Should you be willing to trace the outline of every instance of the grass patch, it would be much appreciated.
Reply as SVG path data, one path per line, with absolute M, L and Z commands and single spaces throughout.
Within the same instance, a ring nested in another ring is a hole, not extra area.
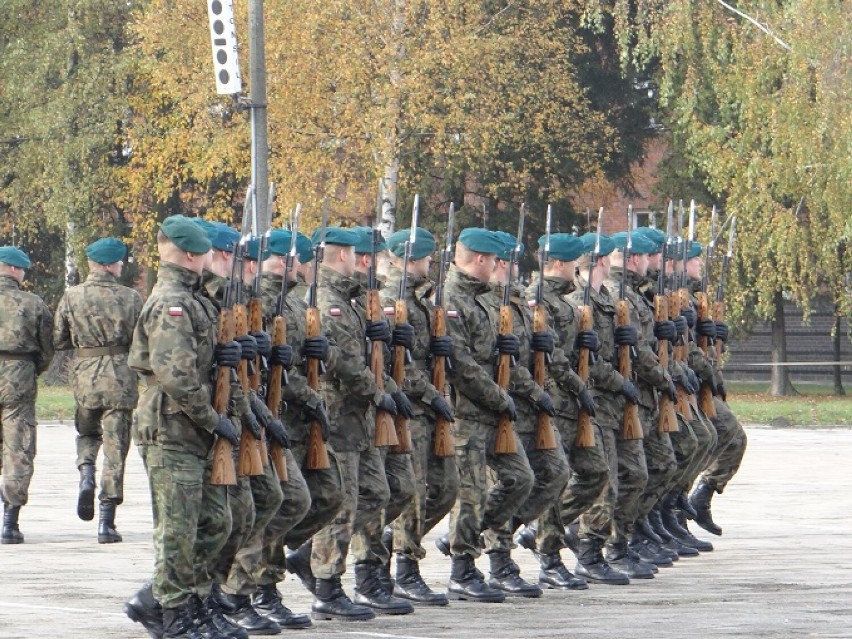
M 73 420 L 75 411 L 75 404 L 71 388 L 67 386 L 48 386 L 39 384 L 38 393 L 36 404 L 36 417 L 38 421 L 64 421 Z
M 832 385 L 798 383 L 794 385 L 800 394 L 792 397 L 773 397 L 768 394 L 769 383 L 753 383 L 733 382 L 728 384 L 728 403 L 741 422 L 749 423 L 772 424 L 783 426 L 813 426 L 852 425 L 852 396 L 834 396 Z

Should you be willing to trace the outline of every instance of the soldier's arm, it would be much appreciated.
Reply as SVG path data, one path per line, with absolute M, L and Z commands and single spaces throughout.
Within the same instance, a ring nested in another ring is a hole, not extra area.
M 714 371 L 714 367 L 712 363 L 701 349 L 692 341 L 689 346 L 688 357 L 688 364 L 695 372 L 698 377 L 703 381 L 710 384 L 715 384 Z
M 671 377 L 662 367 L 656 354 L 653 350 L 639 327 L 639 340 L 637 346 L 637 354 L 633 364 L 633 370 L 637 377 L 652 386 L 660 390 L 664 390 L 668 388 Z
M 602 389 L 614 392 L 621 392 L 624 385 L 624 378 L 613 365 L 602 357 L 597 357 L 595 362 L 590 365 L 590 375 L 593 380 L 596 389 Z
M 53 332 L 53 343 L 55 350 L 69 350 L 73 348 L 71 338 L 70 323 L 68 319 L 70 312 L 66 292 L 61 299 L 58 305 Z
M 577 395 L 585 389 L 585 384 L 576 372 L 574 368 L 574 364 L 562 348 L 556 347 L 551 356 L 551 362 L 548 371 L 550 375 L 560 387 L 575 395 Z
M 381 400 L 382 392 L 378 389 L 372 373 L 366 364 L 364 357 L 364 344 L 360 338 L 363 334 L 362 330 L 358 327 L 351 326 L 324 312 L 321 319 L 323 327 L 329 339 L 330 344 L 328 361 L 326 365 L 328 374 L 337 377 L 341 385 L 348 394 L 361 397 L 365 401 L 371 401 L 377 405 Z
M 36 356 L 36 365 L 37 373 L 40 374 L 47 370 L 54 355 L 53 338 L 53 318 L 51 313 L 47 306 L 42 302 L 37 332 L 38 346 L 38 352 Z
M 307 379 L 302 370 L 301 365 L 304 361 L 301 355 L 302 341 L 302 336 L 298 326 L 288 315 L 293 312 L 288 309 L 289 313 L 285 313 L 287 343 L 293 348 L 294 359 L 292 368 L 287 371 L 287 383 L 282 386 L 282 400 L 315 409 L 321 405 L 321 399 L 318 393 L 309 387 Z

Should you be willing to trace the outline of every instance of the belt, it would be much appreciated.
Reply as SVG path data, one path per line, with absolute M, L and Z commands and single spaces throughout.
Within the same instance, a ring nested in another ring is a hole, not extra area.
M 113 345 L 111 346 L 87 347 L 75 349 L 77 357 L 85 358 L 90 357 L 96 357 L 111 356 L 129 353 L 128 348 L 124 346 Z
M 0 360 L 15 361 L 24 361 L 35 362 L 35 357 L 36 357 L 34 353 L 20 353 L 0 352 Z

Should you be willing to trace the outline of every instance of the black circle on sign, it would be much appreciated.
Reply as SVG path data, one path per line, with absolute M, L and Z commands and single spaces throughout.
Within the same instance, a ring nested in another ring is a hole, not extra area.
M 230 80 L 230 77 L 228 71 L 224 69 L 222 69 L 219 73 L 219 79 L 222 84 L 228 84 Z
M 224 49 L 219 49 L 216 54 L 217 60 L 219 64 L 224 64 L 226 63 L 228 58 L 227 53 Z
M 218 0 L 214 0 L 211 4 L 211 11 L 216 15 L 218 15 L 222 13 L 223 8 L 222 3 Z
M 218 35 L 220 35 L 224 32 L 225 28 L 225 27 L 224 23 L 220 20 L 215 20 L 213 23 L 213 28 L 214 32 Z

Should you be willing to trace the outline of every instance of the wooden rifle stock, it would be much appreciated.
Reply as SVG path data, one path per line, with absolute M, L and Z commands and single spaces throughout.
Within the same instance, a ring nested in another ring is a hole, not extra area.
M 311 470 L 330 469 L 330 462 L 325 442 L 323 438 L 321 425 L 317 420 L 313 420 L 310 426 L 307 445 L 307 454 L 306 467 Z M 306 311 L 306 337 L 318 337 L 321 331 L 319 309 L 315 307 L 309 307 Z M 309 387 L 315 391 L 319 389 L 319 361 L 314 358 L 308 358 L 306 365 L 306 376 Z
M 268 379 L 267 406 L 273 415 L 280 420 L 280 413 L 282 392 L 283 366 L 275 363 L 269 370 Z M 280 482 L 286 482 L 288 478 L 285 455 L 282 447 L 279 443 L 272 441 L 269 447 L 270 458 Z M 273 345 L 282 345 L 286 343 L 286 326 L 284 318 L 280 315 L 275 317 L 273 322 L 272 341 Z
M 536 437 L 536 449 L 541 450 L 551 450 L 557 447 L 556 439 L 550 415 L 544 411 L 539 411 L 537 416 Z M 546 353 L 537 350 L 534 354 L 534 361 L 533 372 L 534 380 L 540 387 L 544 388 L 546 381 Z M 535 304 L 533 311 L 533 331 L 539 333 L 547 332 L 547 312 L 543 304 Z
M 409 419 L 398 413 L 394 419 L 395 433 L 399 443 L 391 449 L 391 453 L 410 453 L 413 448 L 409 426 Z M 394 346 L 392 369 L 392 376 L 401 392 L 405 382 L 405 369 L 406 349 L 401 346 Z M 395 301 L 395 322 L 402 323 L 408 323 L 407 305 L 404 299 Z
M 515 439 L 514 424 L 508 413 L 503 411 L 499 417 L 495 449 L 496 454 L 512 454 L 517 453 L 517 447 Z M 510 381 L 511 365 L 511 355 L 501 353 L 499 357 L 497 375 L 497 383 L 503 390 L 508 389 Z M 509 335 L 513 333 L 512 318 L 512 310 L 510 306 L 505 305 L 500 308 L 499 335 Z
M 255 476 L 263 474 L 263 467 L 258 440 L 254 438 L 244 425 L 241 431 L 239 466 L 239 473 L 243 476 Z M 242 305 L 234 305 L 234 314 L 236 335 L 245 335 L 248 330 L 246 308 Z M 241 359 L 238 370 L 238 375 L 243 392 L 247 395 L 249 391 L 248 368 L 247 360 Z
M 233 459 L 233 446 L 226 438 L 218 437 L 214 446 L 213 461 L 210 483 L 214 485 L 236 485 L 237 481 L 235 465 Z M 216 385 L 213 398 L 213 407 L 217 414 L 227 416 L 230 396 L 231 374 L 231 368 L 227 366 L 219 366 L 217 372 Z M 232 341 L 235 335 L 235 330 L 233 314 L 230 309 L 222 309 L 219 316 L 218 325 L 218 343 L 222 344 Z
M 711 388 L 706 384 L 702 382 L 700 389 L 699 402 L 701 409 L 710 420 L 716 417 L 716 412 L 713 400 L 713 396 Z M 696 295 L 698 316 L 700 320 L 710 319 L 710 312 L 709 305 L 706 293 L 699 291 Z M 711 352 L 716 353 L 711 348 L 708 337 L 701 335 L 699 338 L 699 346 L 706 356 L 711 357 Z
M 433 452 L 436 457 L 447 457 L 454 455 L 454 439 L 451 427 L 451 422 L 439 416 L 436 416 Z M 446 369 L 444 356 L 435 356 L 433 360 L 433 370 L 432 381 L 433 385 L 439 392 L 444 393 L 446 386 Z M 446 313 L 444 308 L 435 306 L 434 310 L 432 336 L 437 337 L 446 337 Z
M 595 447 L 595 438 L 590 416 L 585 409 L 580 408 L 578 415 L 578 422 L 577 431 L 574 444 L 577 447 Z M 590 373 L 590 351 L 586 348 L 579 348 L 578 374 L 584 383 L 588 381 Z M 585 332 L 593 329 L 593 320 L 592 307 L 589 305 L 579 307 L 580 319 L 580 330 Z
M 375 447 L 395 446 L 399 444 L 396 434 L 393 416 L 386 411 L 377 408 L 375 419 Z M 383 343 L 372 343 L 370 350 L 370 369 L 373 373 L 376 385 L 379 390 L 384 391 L 383 375 L 384 371 L 384 358 Z M 367 293 L 367 306 L 366 313 L 368 321 L 382 321 L 383 317 L 379 297 L 379 289 L 369 289 Z
M 670 397 L 662 392 L 659 397 L 659 409 L 658 432 L 665 433 L 678 432 L 679 426 L 676 417 L 674 404 Z M 668 305 L 667 298 L 663 295 L 656 295 L 654 299 L 654 318 L 656 322 L 668 320 Z M 666 340 L 659 340 L 657 354 L 661 367 L 668 372 L 669 366 L 669 342 Z
M 718 300 L 714 302 L 713 317 L 714 321 L 718 323 L 725 321 L 725 305 L 723 301 Z M 716 357 L 715 359 L 717 366 L 721 367 L 724 343 L 720 340 L 716 340 L 715 347 Z
M 250 331 L 255 332 L 263 331 L 263 318 L 262 303 L 260 298 L 251 298 L 248 303 L 248 324 Z M 260 387 L 262 362 L 262 357 L 258 354 L 255 359 L 254 366 L 249 379 L 250 388 L 256 393 Z M 261 436 L 259 443 L 261 459 L 264 466 L 266 466 L 268 458 L 268 454 L 265 435 L 265 429 L 261 426 Z
M 622 437 L 626 440 L 643 439 L 642 427 L 639 418 L 637 405 L 625 400 L 625 405 L 623 417 L 623 424 Z M 631 347 L 623 344 L 619 349 L 619 371 L 625 380 L 632 380 L 632 368 Z M 618 327 L 630 325 L 630 313 L 627 300 L 623 299 L 617 303 L 616 322 Z
M 692 421 L 693 417 L 690 405 L 690 396 L 683 387 L 678 386 L 677 391 L 678 397 L 677 410 L 687 422 Z M 681 298 L 678 291 L 671 291 L 669 294 L 669 317 L 673 320 L 680 316 L 681 304 Z M 674 348 L 674 360 L 682 363 L 686 361 L 686 345 L 677 343 Z M 687 341 L 687 336 L 684 336 L 684 341 Z

